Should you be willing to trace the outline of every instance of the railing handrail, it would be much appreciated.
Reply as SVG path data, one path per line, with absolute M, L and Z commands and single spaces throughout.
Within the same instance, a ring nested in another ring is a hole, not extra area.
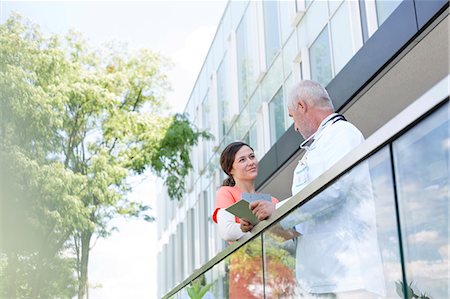
M 163 298 L 169 298 L 191 282 L 228 256 L 251 240 L 257 237 L 274 223 L 279 221 L 283 216 L 302 205 L 319 193 L 338 178 L 346 173 L 357 164 L 372 155 L 385 145 L 391 142 L 447 101 L 450 93 L 450 75 L 448 75 L 444 78 L 388 122 L 375 132 L 363 143 L 346 155 L 339 161 L 298 193 L 287 200 L 289 200 L 276 210 L 269 219 L 262 221 L 254 227 L 250 235 L 245 236 L 220 252 L 201 267 L 194 272 L 174 288 L 166 294 Z

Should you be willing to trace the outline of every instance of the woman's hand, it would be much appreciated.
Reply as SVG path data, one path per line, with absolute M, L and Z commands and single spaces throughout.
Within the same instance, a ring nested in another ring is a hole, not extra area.
M 248 232 L 252 230 L 254 226 L 250 222 L 245 219 L 240 219 L 240 228 L 242 232 Z
M 269 201 L 262 200 L 258 200 L 250 203 L 250 208 L 252 211 L 260 221 L 267 219 L 275 210 L 275 204 Z

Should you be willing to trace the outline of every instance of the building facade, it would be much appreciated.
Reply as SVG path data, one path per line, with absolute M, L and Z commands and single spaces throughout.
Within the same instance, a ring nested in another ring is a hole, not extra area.
M 327 87 L 336 109 L 359 128 L 367 138 L 449 74 L 448 1 L 434 0 L 405 0 L 401 1 L 369 0 L 295 0 L 289 1 L 229 1 L 187 104 L 185 111 L 196 126 L 215 135 L 214 140 L 202 141 L 192 150 L 191 157 L 194 167 L 188 176 L 186 195 L 181 202 L 170 201 L 163 191 L 157 207 L 158 229 L 158 297 L 162 296 L 228 246 L 219 236 L 211 218 L 216 191 L 224 178 L 219 165 L 219 154 L 230 141 L 243 140 L 253 147 L 260 162 L 257 189 L 283 199 L 291 196 L 290 191 L 293 169 L 302 153 L 299 149 L 302 137 L 292 129 L 292 123 L 285 110 L 286 97 L 291 86 L 300 79 L 314 79 Z

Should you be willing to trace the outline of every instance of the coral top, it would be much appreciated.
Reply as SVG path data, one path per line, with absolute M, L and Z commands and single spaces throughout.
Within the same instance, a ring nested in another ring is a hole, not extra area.
M 241 195 L 242 193 L 238 187 L 234 186 L 233 187 L 227 186 L 223 186 L 218 189 L 216 195 L 215 208 L 213 214 L 212 213 L 212 218 L 215 223 L 217 223 L 217 213 L 220 208 L 227 208 L 239 200 L 241 200 Z M 272 202 L 276 204 L 277 203 L 279 202 L 276 198 L 272 197 Z M 240 223 L 239 219 L 240 218 L 236 217 L 235 218 L 236 223 Z

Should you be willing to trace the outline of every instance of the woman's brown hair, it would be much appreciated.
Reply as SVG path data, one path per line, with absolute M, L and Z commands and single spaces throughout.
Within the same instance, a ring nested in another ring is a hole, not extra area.
M 233 142 L 226 146 L 224 150 L 222 152 L 220 158 L 220 164 L 222 169 L 228 176 L 228 178 L 227 178 L 223 181 L 222 186 L 234 186 L 235 182 L 230 172 L 232 168 L 235 158 L 236 154 L 240 149 L 241 147 L 246 146 L 250 148 L 253 152 L 253 148 L 251 147 L 247 144 L 243 142 L 237 141 L 239 142 Z

